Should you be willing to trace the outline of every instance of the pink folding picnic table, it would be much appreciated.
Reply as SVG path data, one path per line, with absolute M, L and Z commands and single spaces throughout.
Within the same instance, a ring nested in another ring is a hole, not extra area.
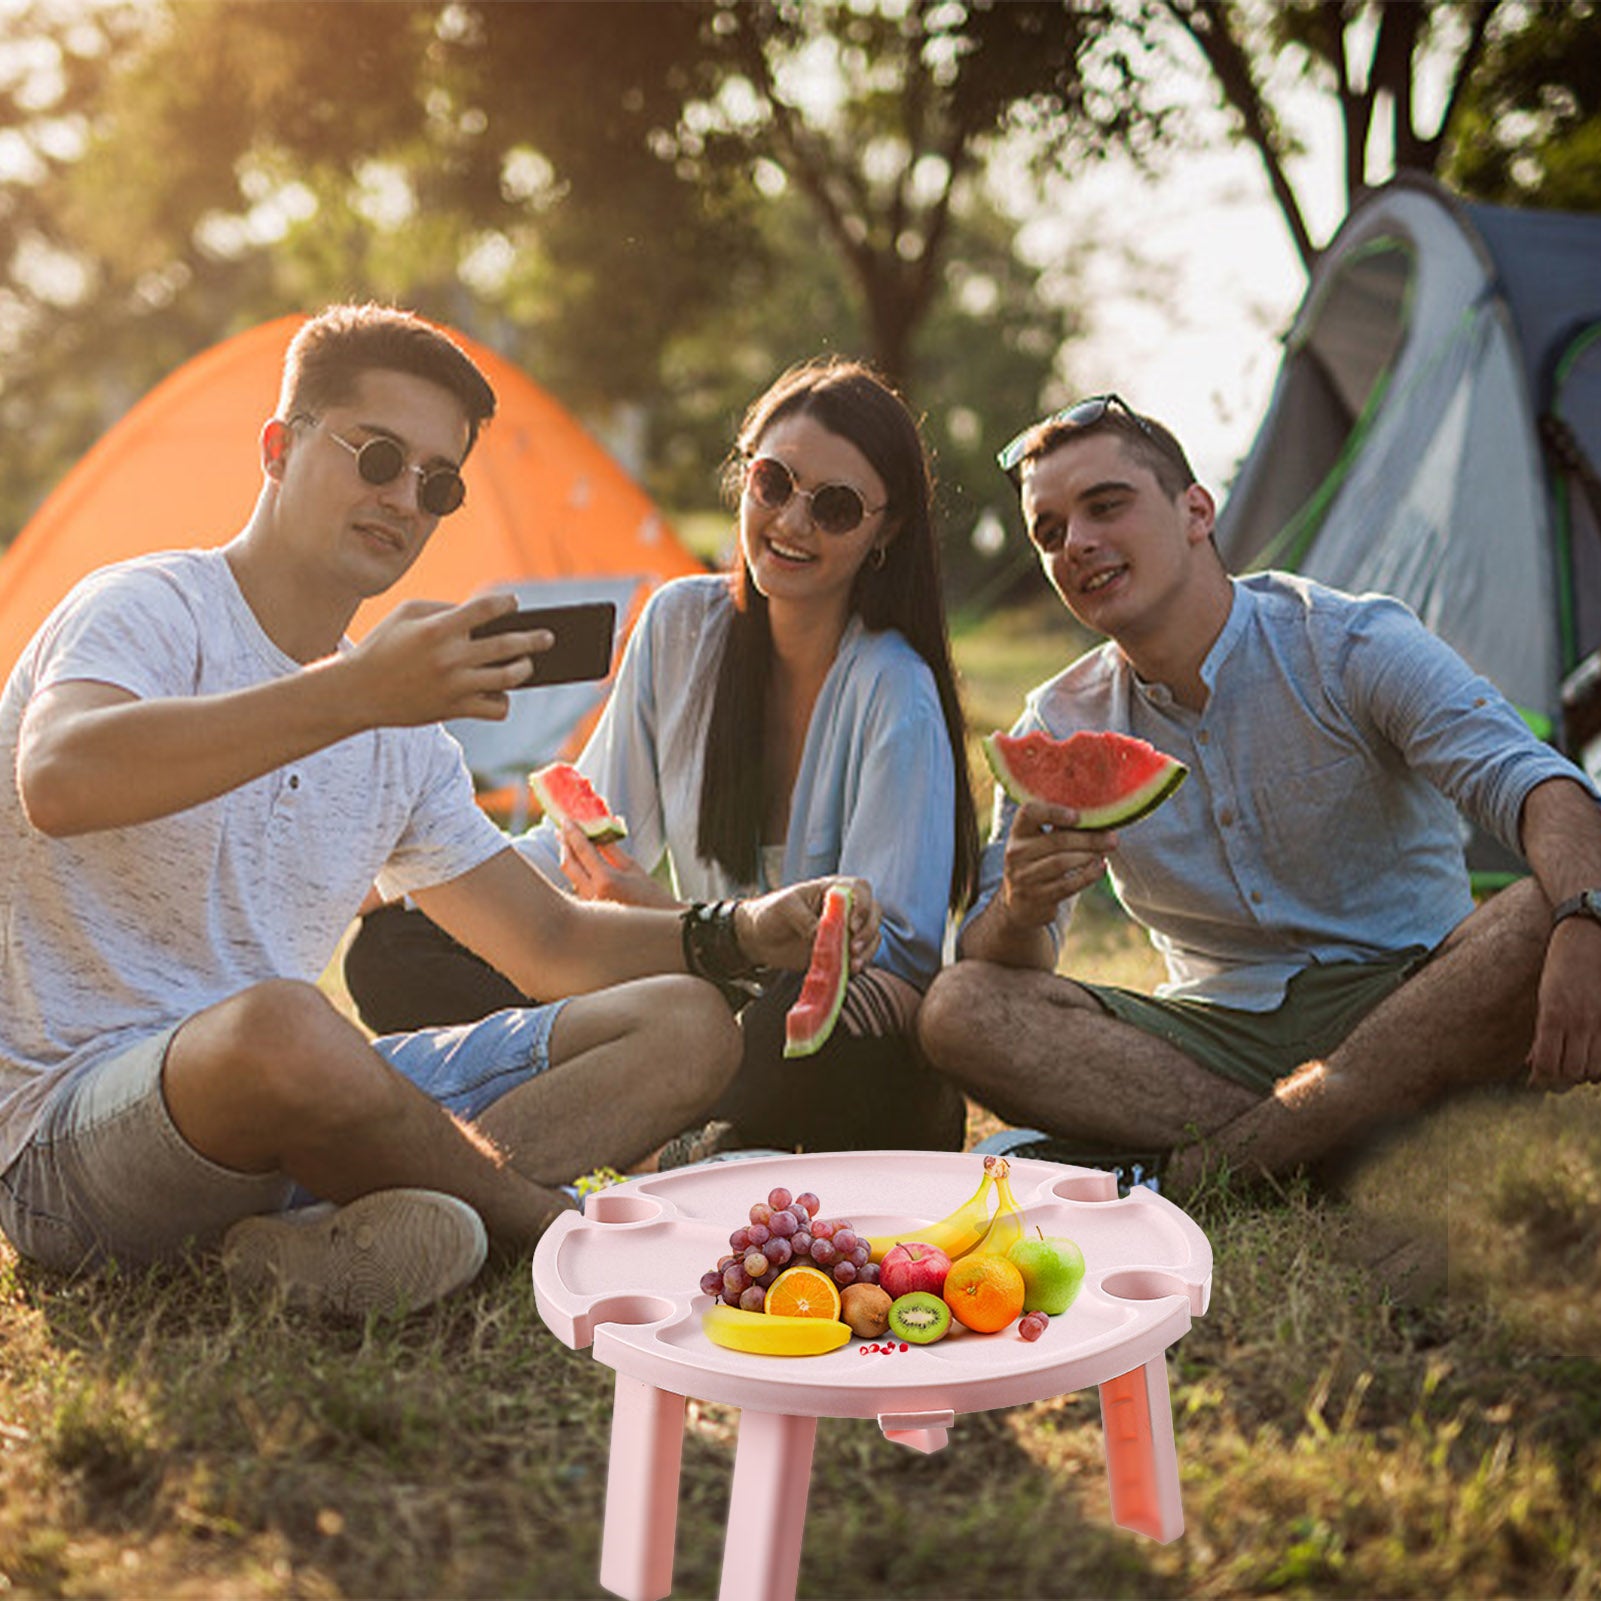
M 1119 1199 L 1110 1173 L 1031 1160 L 1010 1160 L 1011 1184 L 1029 1229 L 1075 1240 L 1087 1268 L 1079 1297 L 1034 1343 L 1022 1340 L 1016 1326 L 985 1336 L 960 1328 L 928 1347 L 857 1339 L 824 1356 L 774 1357 L 719 1348 L 703 1333 L 700 1276 L 728 1251 L 727 1236 L 775 1186 L 817 1194 L 825 1217 L 847 1218 L 866 1236 L 914 1230 L 955 1210 L 978 1185 L 983 1158 L 973 1153 L 870 1151 L 776 1156 L 713 1163 L 633 1180 L 590 1196 L 584 1212 L 565 1214 L 541 1239 L 532 1265 L 537 1304 L 543 1321 L 572 1349 L 593 1344 L 594 1357 L 617 1372 L 599 1582 L 627 1601 L 659 1601 L 670 1594 L 686 1396 L 741 1408 L 728 1531 L 739 1531 L 738 1555 L 725 1545 L 721 1601 L 792 1601 L 797 1579 L 817 1418 L 876 1418 L 886 1438 L 926 1453 L 944 1447 L 956 1415 L 1043 1400 L 1094 1384 L 1099 1388 L 1114 1523 L 1166 1543 L 1183 1527 L 1165 1352 L 1207 1308 L 1213 1258 L 1205 1234 L 1181 1209 L 1146 1188 Z

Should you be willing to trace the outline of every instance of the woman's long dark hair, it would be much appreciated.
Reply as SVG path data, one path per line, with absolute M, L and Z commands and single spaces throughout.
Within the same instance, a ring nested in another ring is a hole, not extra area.
M 955 850 L 949 897 L 953 909 L 966 903 L 975 881 L 979 850 L 976 816 L 967 774 L 963 723 L 945 620 L 938 548 L 933 527 L 931 470 L 919 426 L 901 397 L 866 364 L 828 357 L 793 366 L 749 407 L 725 467 L 725 489 L 737 498 L 744 469 L 768 429 L 785 416 L 807 415 L 857 448 L 886 484 L 888 515 L 899 525 L 880 566 L 869 556 L 856 575 L 850 607 L 871 630 L 897 629 L 933 672 L 951 747 L 955 777 Z M 735 608 L 710 711 L 697 843 L 701 857 L 717 861 L 737 882 L 755 881 L 770 778 L 766 771 L 766 699 L 773 653 L 768 603 L 753 582 L 742 554 L 730 578 Z

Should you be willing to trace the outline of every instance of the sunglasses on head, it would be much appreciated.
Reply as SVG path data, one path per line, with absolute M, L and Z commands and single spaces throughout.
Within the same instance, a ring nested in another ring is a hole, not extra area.
M 1080 400 L 1030 425 L 1014 437 L 997 455 L 997 463 L 1003 472 L 1014 476 L 1031 440 L 1039 430 L 1065 423 L 1077 427 L 1091 427 L 1105 419 L 1114 408 L 1123 414 L 1149 438 L 1156 442 L 1161 443 L 1147 422 L 1116 393 L 1109 393 Z
M 365 483 L 376 486 L 388 485 L 408 469 L 403 447 L 394 439 L 384 436 L 375 436 L 356 445 L 324 426 L 324 433 L 354 456 L 359 474 Z M 409 470 L 417 474 L 419 480 L 418 501 L 424 511 L 435 517 L 444 517 L 459 509 L 465 498 L 465 483 L 456 468 L 411 466 Z
M 843 536 L 857 529 L 867 516 L 884 509 L 884 505 L 869 507 L 855 487 L 840 483 L 823 484 L 810 492 L 800 489 L 792 472 L 785 463 L 775 457 L 759 456 L 750 461 L 745 473 L 745 491 L 764 510 L 779 511 L 797 496 L 806 502 L 812 522 L 825 535 Z

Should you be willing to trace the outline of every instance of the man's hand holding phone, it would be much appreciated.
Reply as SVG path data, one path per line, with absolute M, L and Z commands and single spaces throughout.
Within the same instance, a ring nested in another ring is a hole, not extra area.
M 515 613 L 514 596 L 492 593 L 459 605 L 417 600 L 404 602 L 378 623 L 354 651 L 328 665 L 348 675 L 368 726 L 412 726 L 461 717 L 498 721 L 508 716 L 509 692 L 530 680 L 537 655 L 554 648 L 555 637 L 548 629 L 532 628 L 485 639 L 476 632 L 484 625 Z
M 616 608 L 613 602 L 603 601 L 505 611 L 473 629 L 474 639 L 497 638 L 500 658 L 509 660 L 521 656 L 532 660 L 529 676 L 513 687 L 527 688 L 604 679 L 610 672 L 616 625 Z M 553 643 L 530 652 L 517 641 L 533 633 L 550 635 Z
M 610 672 L 616 609 L 611 601 L 518 610 L 514 596 L 503 592 L 478 597 L 460 605 L 414 600 L 397 606 L 338 667 L 355 677 L 370 726 L 406 726 L 465 717 L 499 722 L 508 716 L 510 690 L 605 678 Z

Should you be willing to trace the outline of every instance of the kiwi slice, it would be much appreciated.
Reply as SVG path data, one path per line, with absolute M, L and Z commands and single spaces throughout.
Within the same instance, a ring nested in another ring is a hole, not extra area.
M 947 1333 L 951 1324 L 951 1312 L 943 1300 L 929 1292 L 915 1291 L 897 1298 L 889 1308 L 889 1328 L 897 1337 L 911 1344 L 933 1344 Z

